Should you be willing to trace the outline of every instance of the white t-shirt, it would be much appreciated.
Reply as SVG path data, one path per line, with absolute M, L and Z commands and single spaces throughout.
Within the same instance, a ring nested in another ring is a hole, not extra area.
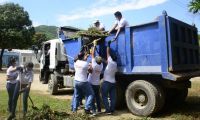
M 7 76 L 14 78 L 17 78 L 18 74 L 18 71 L 11 72 L 11 69 L 13 69 L 13 66 L 10 66 L 7 70 Z M 17 79 L 13 79 L 15 80 L 9 80 L 6 82 L 11 83 L 13 84 L 17 82 Z
M 95 25 L 93 26 L 100 30 L 102 29 L 106 29 L 105 28 L 104 24 L 100 23 L 100 24 L 97 28 Z
M 78 60 L 74 63 L 75 73 L 75 80 L 82 82 L 87 82 L 87 78 L 88 64 L 86 61 Z
M 114 61 L 113 61 L 111 57 L 108 57 L 108 63 L 105 69 L 104 74 L 104 81 L 107 81 L 111 83 L 115 83 L 116 82 L 115 78 L 115 74 L 117 71 L 117 63 Z
M 125 27 L 129 26 L 129 23 L 124 19 L 126 18 L 121 18 L 120 22 L 119 20 L 114 21 L 116 22 L 114 23 L 117 24 L 117 28 L 121 27 Z
M 22 73 L 21 74 L 21 83 L 24 84 L 29 84 L 31 82 L 32 84 L 33 78 L 33 71 L 26 71 Z M 20 80 L 20 72 L 17 79 L 18 80 Z
M 103 68 L 103 64 L 101 63 L 100 65 L 95 62 L 97 61 L 93 58 L 92 60 L 92 64 L 93 72 L 89 74 L 88 78 L 88 82 L 89 82 L 93 85 L 99 85 L 100 83 L 100 75 Z

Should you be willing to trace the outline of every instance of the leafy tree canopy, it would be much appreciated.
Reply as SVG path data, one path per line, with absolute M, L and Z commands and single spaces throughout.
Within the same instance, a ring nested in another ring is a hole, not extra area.
M 200 9 L 200 0 L 191 0 L 189 4 L 189 11 L 195 13 L 193 14 L 198 13 L 199 13 Z
M 32 37 L 34 33 L 34 29 L 32 26 L 32 22 L 29 18 L 29 16 L 28 12 L 24 10 L 25 9 L 17 4 L 11 3 L 5 3 L 7 4 L 0 5 L 0 44 L 0 48 L 25 48 L 29 47 L 32 42 Z

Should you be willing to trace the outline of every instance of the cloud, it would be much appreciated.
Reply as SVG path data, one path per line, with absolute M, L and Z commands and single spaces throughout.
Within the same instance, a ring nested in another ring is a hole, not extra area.
M 10 2 L 10 0 L 0 0 L 0 5 L 4 4 L 8 2 Z
M 40 24 L 40 23 L 36 21 L 32 21 L 33 26 L 36 27 L 42 24 Z
M 83 8 L 79 10 L 75 10 L 75 12 L 68 14 L 64 14 L 58 15 L 58 19 L 57 20 L 62 23 L 64 23 L 73 22 L 71 21 L 87 18 L 95 18 L 101 16 L 112 14 L 117 11 L 121 11 L 121 12 L 125 11 L 134 10 L 142 9 L 147 7 L 154 6 L 160 4 L 161 4 L 167 1 L 168 0 L 122 0 L 124 1 L 118 0 L 96 0 L 96 3 L 86 8 Z

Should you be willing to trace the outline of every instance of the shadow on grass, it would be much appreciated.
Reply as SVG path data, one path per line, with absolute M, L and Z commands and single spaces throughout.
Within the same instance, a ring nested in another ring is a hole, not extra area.
M 200 96 L 189 96 L 186 100 L 186 102 L 180 105 L 178 105 L 170 104 L 164 107 L 164 109 L 154 116 L 152 117 L 158 118 L 162 118 L 171 116 L 174 117 L 179 117 L 177 118 L 185 116 L 185 118 L 190 117 L 192 119 L 200 118 Z
M 73 89 L 67 89 L 69 88 L 65 89 L 58 90 L 58 93 L 55 95 L 53 96 L 60 96 L 69 95 L 73 95 Z

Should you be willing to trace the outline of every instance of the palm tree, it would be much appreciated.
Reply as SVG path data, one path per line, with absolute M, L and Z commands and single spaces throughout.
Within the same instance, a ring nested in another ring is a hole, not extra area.
M 192 0 L 189 4 L 189 11 L 195 13 L 193 14 L 198 13 L 200 12 L 200 0 Z

